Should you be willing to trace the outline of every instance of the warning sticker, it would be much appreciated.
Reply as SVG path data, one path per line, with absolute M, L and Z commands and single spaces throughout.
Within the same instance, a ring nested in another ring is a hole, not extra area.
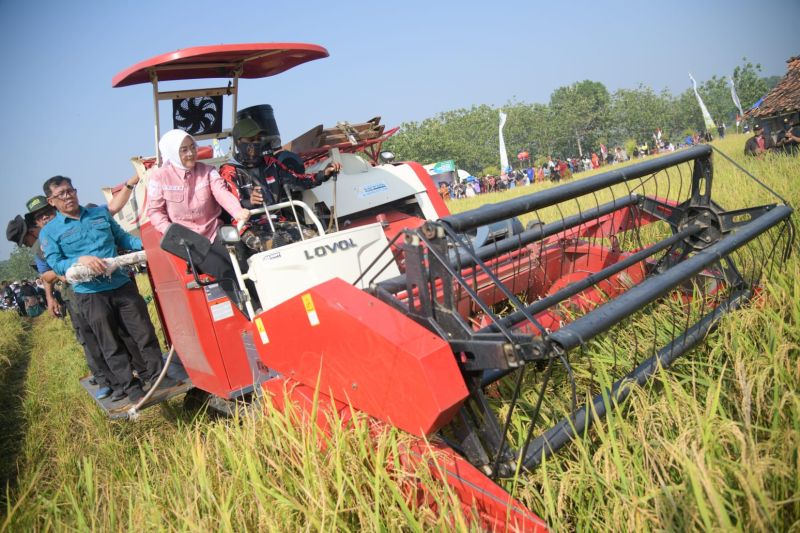
M 269 341 L 262 319 L 259 317 L 255 319 L 255 322 L 262 344 L 267 344 Z
M 319 325 L 320 323 L 311 295 L 307 293 L 307 294 L 302 295 L 302 299 L 310 324 L 313 326 Z
M 230 301 L 225 301 L 220 303 L 209 306 L 212 313 L 213 322 L 219 321 L 228 318 L 232 317 L 234 313 L 232 305 Z

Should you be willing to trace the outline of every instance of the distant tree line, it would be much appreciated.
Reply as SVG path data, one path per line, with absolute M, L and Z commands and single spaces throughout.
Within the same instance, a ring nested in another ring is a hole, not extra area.
M 16 246 L 12 251 L 8 259 L 0 262 L 0 281 L 13 281 L 25 279 L 32 279 L 39 276 L 33 266 L 34 260 L 32 252 L 30 248 Z
M 503 132 L 510 161 L 516 161 L 516 154 L 524 151 L 530 153 L 532 160 L 540 161 L 551 155 L 555 157 L 573 157 L 585 152 L 596 151 L 601 142 L 610 147 L 651 141 L 656 128 L 661 128 L 663 136 L 676 142 L 688 133 L 703 132 L 704 126 L 702 115 L 691 87 L 676 97 L 665 90 L 658 93 L 646 85 L 631 89 L 620 89 L 611 94 L 601 82 L 585 80 L 555 89 L 547 104 L 512 101 L 501 108 L 509 116 Z M 393 151 L 399 160 L 413 160 L 427 163 L 452 159 L 462 168 L 474 174 L 496 173 L 498 162 L 498 108 L 484 104 L 465 109 L 446 111 L 420 122 L 402 123 L 400 132 L 385 143 L 385 149 Z M 743 108 L 747 110 L 777 83 L 779 77 L 763 78 L 760 64 L 753 64 L 744 57 L 742 65 L 734 68 L 733 79 Z M 737 111 L 732 100 L 727 77 L 714 76 L 697 87 L 714 121 L 724 121 L 729 128 L 733 125 Z

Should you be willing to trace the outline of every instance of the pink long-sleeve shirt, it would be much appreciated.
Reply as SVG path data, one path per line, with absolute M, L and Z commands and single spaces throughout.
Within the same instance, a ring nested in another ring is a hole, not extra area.
M 171 222 L 178 223 L 206 237 L 213 242 L 218 228 L 222 223 L 219 216 L 223 207 L 233 218 L 242 208 L 238 200 L 227 188 L 224 181 L 214 167 L 198 161 L 191 171 L 183 171 L 168 163 L 150 173 L 148 189 L 148 196 L 146 212 L 152 224 L 159 232 L 164 233 Z

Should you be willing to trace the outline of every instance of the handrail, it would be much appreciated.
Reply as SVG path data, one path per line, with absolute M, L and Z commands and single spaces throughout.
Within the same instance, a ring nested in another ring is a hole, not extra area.
M 304 211 L 306 215 L 313 223 L 316 226 L 318 234 L 321 236 L 326 234 L 325 229 L 318 218 L 310 207 L 305 202 L 292 200 L 288 200 L 280 203 L 274 204 L 264 207 L 250 210 L 251 216 L 265 213 L 271 211 L 276 211 L 288 207 L 301 207 Z M 237 230 L 241 231 L 246 221 L 237 221 Z

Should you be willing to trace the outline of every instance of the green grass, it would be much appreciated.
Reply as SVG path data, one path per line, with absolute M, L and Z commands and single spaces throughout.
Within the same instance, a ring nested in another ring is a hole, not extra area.
M 25 378 L 31 354 L 24 349 L 24 342 L 28 321 L 19 317 L 15 311 L 0 312 L 0 407 L 0 454 L 0 487 L 13 486 L 17 476 L 18 467 L 17 462 L 21 448 L 20 444 L 25 432 L 25 421 L 20 404 L 24 395 Z M 0 505 L 6 501 L 5 494 L 0 496 Z
M 0 393 L 17 383 L 0 408 L 2 462 L 0 472 L 10 484 L 0 516 L 0 531 L 84 530 L 265 531 L 448 531 L 468 528 L 450 494 L 440 488 L 434 506 L 409 507 L 397 483 L 412 476 L 389 459 L 406 436 L 393 430 L 372 438 L 364 425 L 333 433 L 326 448 L 319 445 L 321 436 L 295 422 L 291 414 L 267 413 L 228 421 L 182 407 L 181 399 L 146 411 L 137 422 L 108 422 L 77 384 L 87 369 L 67 323 L 42 316 L 29 323 L 8 312 L 0 315 Z M 635 389 L 625 406 L 524 479 L 516 480 L 515 494 L 557 530 L 717 530 L 772 531 L 800 530 L 800 417 L 798 344 L 800 340 L 800 260 L 796 251 L 765 286 L 760 298 L 751 306 L 726 318 L 706 342 L 644 387 Z M 800 196 L 795 183 L 800 174 L 800 160 L 777 157 L 742 162 L 743 136 L 730 136 L 718 145 L 797 206 Z M 716 176 L 720 202 L 728 208 L 743 200 L 754 204 L 762 195 L 717 158 Z M 449 203 L 453 212 L 539 189 L 532 187 Z M 599 341 L 592 349 L 599 360 L 611 361 L 615 347 Z M 644 324 L 634 322 L 624 327 L 653 328 L 652 318 Z M 545 221 L 557 215 L 543 210 L 537 215 Z M 7 437 L 8 419 L 16 437 Z
M 153 531 L 162 529 L 185 531 L 229 531 L 360 530 L 445 528 L 454 511 L 443 493 L 440 497 L 449 514 L 437 515 L 427 508 L 409 512 L 395 482 L 399 473 L 388 471 L 385 459 L 405 436 L 389 431 L 373 439 L 363 424 L 334 435 L 325 451 L 319 447 L 323 437 L 293 420 L 291 415 L 246 416 L 239 419 L 219 419 L 204 412 L 185 409 L 180 399 L 145 412 L 137 422 L 108 422 L 82 390 L 77 380 L 87 371 L 66 323 L 43 317 L 35 321 L 30 336 L 33 358 L 27 378 L 28 392 L 21 407 L 29 423 L 21 454 L 24 466 L 0 524 L 0 530 L 27 531 L 52 529 Z

